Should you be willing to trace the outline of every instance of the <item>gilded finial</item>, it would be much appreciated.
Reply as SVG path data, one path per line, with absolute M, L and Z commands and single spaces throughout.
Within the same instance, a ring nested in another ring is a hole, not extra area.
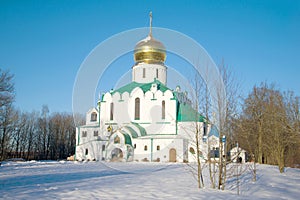
M 149 36 L 152 37 L 152 12 L 151 10 L 149 14 L 150 20 L 150 25 Z

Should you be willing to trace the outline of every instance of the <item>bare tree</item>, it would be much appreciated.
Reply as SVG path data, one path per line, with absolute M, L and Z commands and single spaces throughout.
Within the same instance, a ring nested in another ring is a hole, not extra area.
M 15 96 L 14 85 L 12 81 L 13 77 L 8 71 L 2 71 L 0 68 L 0 160 L 1 160 L 5 159 L 9 150 L 9 146 L 12 132 L 12 128 L 13 109 L 12 105 Z
M 42 107 L 42 111 L 41 116 L 38 123 L 39 125 L 39 131 L 41 135 L 41 142 L 40 146 L 41 146 L 42 159 L 48 159 L 49 150 L 50 146 L 50 139 L 49 122 L 48 116 L 49 114 L 49 109 L 47 105 L 43 105 Z
M 223 59 L 219 67 L 220 74 L 224 85 L 225 93 L 224 97 L 224 92 L 220 86 L 216 84 L 217 90 L 217 104 L 216 113 L 218 121 L 219 129 L 219 166 L 218 185 L 218 189 L 224 190 L 225 188 L 227 168 L 226 169 L 227 155 L 227 148 L 226 143 L 224 139 L 226 138 L 230 138 L 232 133 L 232 124 L 237 114 L 237 110 L 238 100 L 240 98 L 239 89 L 239 85 L 237 81 L 229 67 L 225 65 Z
M 202 126 L 200 126 L 199 121 L 200 120 L 198 120 L 200 116 L 199 111 L 200 111 L 199 106 L 200 105 L 199 102 L 200 95 L 199 93 L 201 85 L 199 85 L 199 83 L 196 79 L 195 84 L 195 96 L 196 96 L 194 105 L 195 113 L 196 116 L 194 116 L 195 118 L 195 136 L 196 148 L 197 166 L 197 176 L 198 188 L 204 187 L 204 184 L 202 172 L 202 167 L 200 157 L 202 153 L 201 154 L 200 146 L 202 138 L 202 134 L 203 134 L 202 130 L 203 130 Z
M 204 125 L 207 130 L 202 132 L 208 132 L 208 127 L 212 127 L 218 125 L 219 138 L 218 159 L 211 157 L 211 147 L 208 133 L 204 133 L 207 138 L 207 157 L 210 179 L 211 187 L 215 188 L 217 184 L 218 189 L 224 189 L 226 180 L 226 154 L 227 150 L 224 141 L 224 137 L 230 137 L 231 133 L 231 125 L 235 116 L 237 112 L 237 103 L 239 96 L 238 89 L 238 85 L 232 73 L 227 66 L 226 67 L 223 61 L 219 68 L 219 70 L 222 83 L 221 84 L 219 80 L 213 83 L 209 83 L 206 81 L 216 81 L 212 78 L 209 78 L 210 74 L 208 68 L 203 68 L 207 70 L 202 74 L 202 79 L 196 72 L 195 80 L 193 84 L 194 93 L 194 109 L 199 113 L 203 113 L 205 117 Z M 196 127 L 195 134 L 196 148 L 200 148 L 197 146 L 199 139 L 199 127 Z M 209 90 L 208 85 L 212 86 L 213 85 L 216 92 L 213 96 Z M 215 177 L 215 173 L 218 172 L 218 177 L 216 181 Z M 219 168 L 217 171 L 215 167 Z

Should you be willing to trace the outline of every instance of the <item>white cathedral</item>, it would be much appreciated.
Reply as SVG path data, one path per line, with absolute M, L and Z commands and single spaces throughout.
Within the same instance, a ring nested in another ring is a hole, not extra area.
M 135 63 L 132 68 L 132 82 L 120 88 L 105 93 L 98 102 L 96 107 L 89 110 L 86 114 L 86 124 L 76 128 L 76 145 L 75 160 L 82 161 L 92 160 L 119 161 L 138 161 L 161 162 L 196 162 L 196 150 L 195 139 L 196 129 L 200 132 L 199 136 L 200 146 L 200 157 L 202 161 L 206 160 L 209 153 L 218 151 L 219 145 L 219 134 L 216 127 L 209 124 L 204 117 L 194 110 L 185 92 L 180 91 L 180 86 L 173 90 L 167 87 L 167 68 L 165 64 L 166 56 L 166 50 L 163 44 L 159 41 L 153 38 L 152 33 L 151 16 L 149 36 L 137 43 L 134 50 L 134 59 Z

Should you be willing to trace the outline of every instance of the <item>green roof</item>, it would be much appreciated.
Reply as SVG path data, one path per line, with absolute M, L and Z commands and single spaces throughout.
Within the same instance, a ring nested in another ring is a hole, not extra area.
M 130 133 L 132 137 L 133 138 L 137 138 L 138 136 L 137 132 L 132 128 L 128 126 L 123 127 L 126 128 Z
M 125 141 L 125 144 L 131 145 L 132 147 L 132 143 L 130 135 L 121 130 L 120 132 L 121 132 L 124 137 Z
M 139 129 L 141 136 L 146 136 L 147 134 L 146 130 L 141 126 L 137 123 L 133 122 L 130 122 L 137 127 Z
M 196 111 L 194 110 L 190 104 L 183 103 L 179 103 L 178 101 L 178 104 L 177 121 L 182 122 L 190 122 L 195 121 L 200 122 L 204 122 L 205 118 Z
M 181 103 L 178 99 L 180 95 L 184 95 L 184 93 L 173 92 L 178 104 L 177 108 L 177 120 L 180 122 L 189 122 L 193 121 L 204 122 L 205 118 L 192 108 L 192 106 L 188 103 Z M 132 82 L 118 89 L 112 91 L 111 94 L 118 92 L 121 94 L 125 92 L 131 93 L 136 87 L 137 87 L 141 88 L 144 93 L 145 93 L 151 89 L 152 85 L 153 84 L 157 84 L 158 90 L 164 92 L 168 90 L 173 91 L 156 79 L 152 82 L 148 83 L 142 83 Z M 145 130 L 143 127 L 136 123 L 132 122 L 132 124 L 133 124 L 139 128 L 141 135 L 142 136 L 143 136 L 147 135 Z M 132 136 L 135 137 L 135 133 L 133 133 Z M 128 129 L 131 133 L 132 131 Z
M 164 84 L 159 81 L 155 79 L 153 82 L 147 83 L 142 83 L 132 82 L 118 89 L 112 91 L 111 94 L 118 92 L 121 94 L 125 92 L 131 93 L 131 91 L 138 87 L 142 89 L 144 93 L 150 90 L 152 86 L 152 84 L 157 84 L 158 90 L 164 92 L 170 89 L 164 85 Z

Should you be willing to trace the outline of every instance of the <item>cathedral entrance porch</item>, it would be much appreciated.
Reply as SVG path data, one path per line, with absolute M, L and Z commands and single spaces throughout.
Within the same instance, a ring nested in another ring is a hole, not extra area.
M 120 148 L 116 148 L 112 150 L 111 153 L 111 161 L 113 162 L 122 161 L 123 159 L 123 153 L 121 149 Z

